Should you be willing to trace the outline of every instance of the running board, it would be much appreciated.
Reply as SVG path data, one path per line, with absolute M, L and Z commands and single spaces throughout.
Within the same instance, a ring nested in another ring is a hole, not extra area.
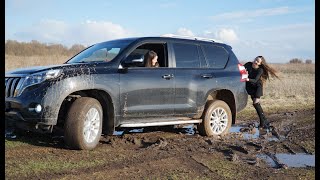
M 182 124 L 188 124 L 201 123 L 202 121 L 202 119 L 195 119 L 193 120 L 187 120 L 173 121 L 157 122 L 151 122 L 135 123 L 125 123 L 120 125 L 120 127 L 140 127 L 157 126 L 173 125 Z

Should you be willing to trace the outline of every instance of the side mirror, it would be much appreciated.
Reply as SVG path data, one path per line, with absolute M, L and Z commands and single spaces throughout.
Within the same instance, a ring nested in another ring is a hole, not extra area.
M 144 55 L 142 54 L 132 54 L 130 55 L 123 61 L 122 66 L 125 67 L 144 67 Z

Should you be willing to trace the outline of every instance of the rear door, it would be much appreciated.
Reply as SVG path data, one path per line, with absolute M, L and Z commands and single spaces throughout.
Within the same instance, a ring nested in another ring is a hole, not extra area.
M 206 96 L 209 88 L 214 87 L 216 83 L 214 71 L 208 68 L 207 62 L 206 62 L 200 47 L 198 44 L 189 43 L 181 42 L 174 42 L 170 44 L 170 49 L 172 52 L 175 69 L 174 75 L 175 79 L 175 116 L 192 117 L 199 116 L 200 112 L 203 110 L 205 103 Z

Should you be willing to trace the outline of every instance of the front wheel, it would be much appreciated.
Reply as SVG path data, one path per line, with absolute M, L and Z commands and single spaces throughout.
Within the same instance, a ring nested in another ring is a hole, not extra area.
M 102 130 L 103 111 L 101 105 L 97 99 L 86 97 L 82 97 L 75 100 L 69 109 L 67 117 L 64 128 L 64 136 L 65 142 L 67 146 L 73 149 L 81 149 L 90 150 L 95 148 L 99 142 L 101 136 Z
M 223 101 L 219 100 L 214 100 L 216 101 L 209 101 L 206 106 L 205 113 L 204 113 L 202 122 L 198 126 L 199 132 L 201 135 L 210 136 L 215 136 L 224 135 L 228 133 L 232 123 L 232 116 L 231 111 L 228 105 Z

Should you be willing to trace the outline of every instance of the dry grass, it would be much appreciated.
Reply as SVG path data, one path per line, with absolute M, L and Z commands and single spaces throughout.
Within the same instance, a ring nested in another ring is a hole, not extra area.
M 271 64 L 271 66 L 278 70 L 281 78 L 280 80 L 276 79 L 272 79 L 265 84 L 264 93 L 261 102 L 266 106 L 266 110 L 271 109 L 299 107 L 307 107 L 314 106 L 315 100 L 315 64 Z M 35 56 L 27 57 L 7 55 L 5 57 L 5 70 L 8 71 L 13 69 L 18 68 L 33 66 L 40 66 L 45 65 L 60 64 L 64 62 L 71 57 L 58 55 L 52 56 Z M 247 108 L 249 111 L 253 109 L 251 106 L 251 100 L 249 99 Z
M 72 57 L 68 56 L 63 56 L 59 55 L 47 56 L 19 56 L 7 55 L 6 53 L 5 58 L 5 70 L 6 72 L 17 68 L 23 68 L 33 66 L 43 66 L 57 64 L 61 64 L 65 62 L 70 58 Z
M 314 105 L 315 101 L 315 64 L 276 64 L 278 65 L 273 65 L 279 72 L 280 79 L 272 79 L 266 82 L 264 90 L 264 95 L 261 99 L 267 103 L 271 102 L 276 104 L 273 105 L 277 105 L 277 102 L 284 105 L 295 104 L 299 103 L 302 104 Z
M 280 77 L 280 79 L 272 79 L 266 82 L 264 89 L 264 95 L 261 99 L 261 103 L 265 112 L 268 114 L 281 111 L 283 112 L 292 111 L 299 109 L 307 109 L 315 107 L 315 64 L 272 64 L 272 66 L 279 71 L 278 74 Z M 249 97 L 247 107 L 243 111 L 239 113 L 239 118 L 244 117 L 256 117 L 256 113 L 252 105 L 251 99 Z
M 281 79 L 272 79 L 271 81 L 267 81 L 264 88 L 264 98 L 280 99 L 283 98 L 296 98 L 294 97 L 305 98 L 314 97 L 315 95 L 315 74 L 303 73 L 282 73 L 281 75 Z
M 277 70 L 282 73 L 303 73 L 314 74 L 315 72 L 315 64 L 295 63 L 293 64 L 270 64 L 271 66 Z

